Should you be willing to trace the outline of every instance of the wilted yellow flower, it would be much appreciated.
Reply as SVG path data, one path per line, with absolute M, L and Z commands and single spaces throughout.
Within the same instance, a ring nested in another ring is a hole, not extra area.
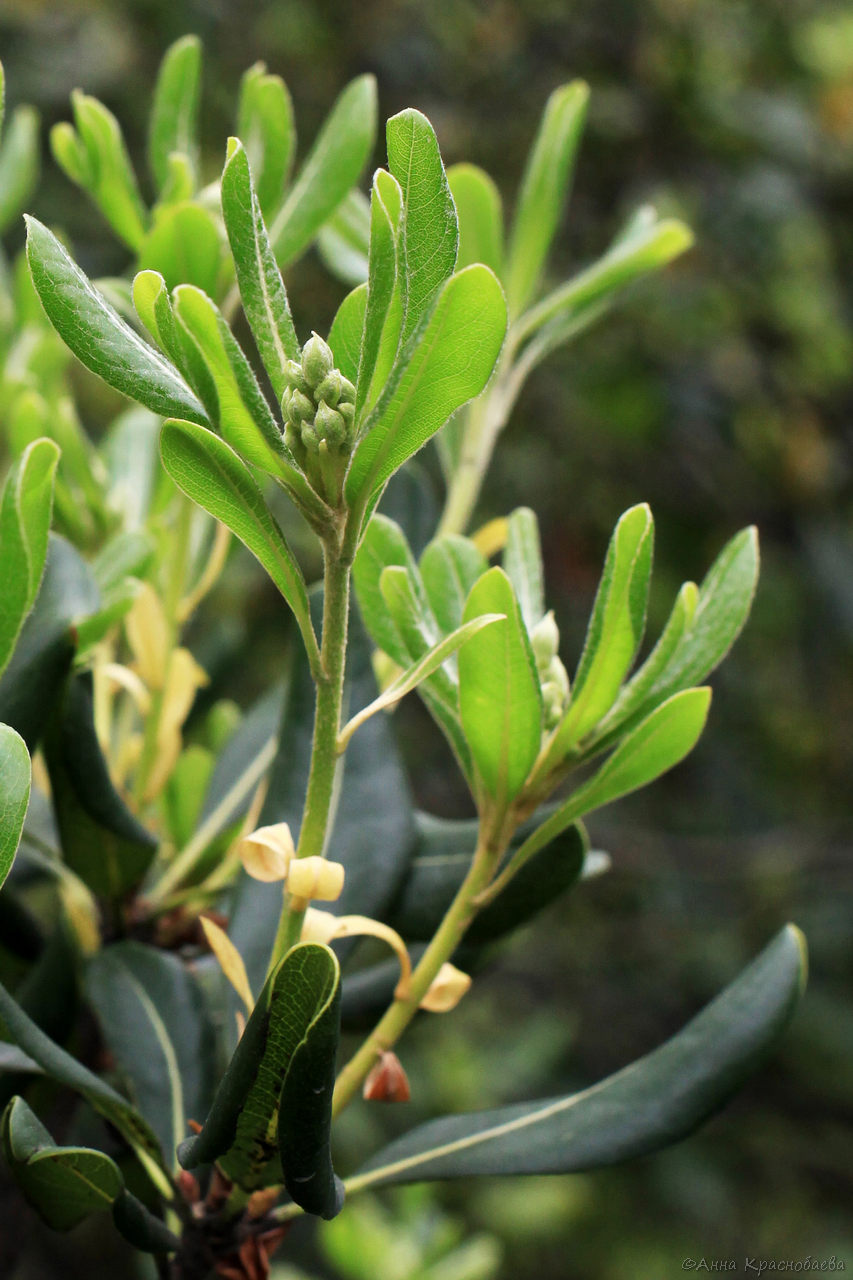
M 151 584 L 143 583 L 125 619 L 125 629 L 128 642 L 133 655 L 136 671 L 150 690 L 162 688 L 166 679 L 170 645 L 170 635 L 169 626 L 161 603 Z
M 333 901 L 339 898 L 343 888 L 345 873 L 343 865 L 317 856 L 313 856 L 292 860 L 287 877 L 287 888 L 292 897 L 307 900 L 314 899 L 328 901 Z
M 237 852 L 247 873 L 255 879 L 266 882 L 273 882 L 282 880 L 286 877 L 291 860 L 294 854 L 294 846 L 289 827 L 285 822 L 259 828 L 244 837 L 237 843 Z
M 442 966 L 419 1006 L 423 1010 L 439 1013 L 453 1010 L 469 989 L 472 983 L 471 977 L 447 961 Z

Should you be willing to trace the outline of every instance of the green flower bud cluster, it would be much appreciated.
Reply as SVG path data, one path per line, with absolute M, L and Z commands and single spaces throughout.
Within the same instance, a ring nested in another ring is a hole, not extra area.
M 334 507 L 340 505 L 343 480 L 354 437 L 355 386 L 334 367 L 333 353 L 327 343 L 315 332 L 303 348 L 301 361 L 288 360 L 286 371 L 289 384 L 282 397 L 282 411 L 285 427 L 285 441 L 315 490 Z
M 570 690 L 568 674 L 558 654 L 560 635 L 553 614 L 550 610 L 534 628 L 530 638 L 539 677 L 543 700 L 545 725 L 547 730 L 554 729 L 563 716 L 568 703 Z

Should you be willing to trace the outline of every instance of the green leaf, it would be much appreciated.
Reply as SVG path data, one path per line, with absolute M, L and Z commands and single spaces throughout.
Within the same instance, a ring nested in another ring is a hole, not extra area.
M 164 424 L 161 435 L 161 454 L 166 471 L 185 494 L 234 532 L 262 564 L 294 613 L 312 661 L 317 658 L 317 645 L 311 625 L 306 586 L 300 569 L 252 474 L 231 447 L 212 432 L 188 422 L 169 420 Z
M 582 1093 L 431 1121 L 392 1143 L 369 1161 L 363 1173 L 346 1182 L 350 1193 L 372 1186 L 481 1175 L 568 1173 L 598 1168 L 655 1152 L 686 1137 L 724 1105 L 761 1063 L 790 1020 L 805 984 L 805 942 L 799 930 L 789 924 L 750 966 L 677 1035 L 653 1052 Z
M 404 534 L 396 522 L 377 512 L 369 523 L 354 563 L 353 580 L 359 607 L 364 623 L 373 641 L 401 667 L 409 665 L 411 656 L 399 629 L 389 613 L 380 588 L 380 581 L 383 571 L 390 566 L 403 566 L 415 574 L 416 566 Z
M 434 131 L 428 119 L 417 110 L 407 109 L 388 120 L 386 130 L 389 169 L 402 190 L 402 270 L 404 294 L 403 342 L 416 330 L 435 293 L 453 273 L 457 256 L 459 232 L 455 208 Z
M 22 738 L 8 725 L 0 724 L 0 889 L 5 881 L 13 862 L 19 844 L 30 798 L 31 771 L 30 758 Z
M 430 312 L 398 358 L 396 372 L 366 422 L 347 477 L 346 490 L 349 501 L 367 503 L 395 471 L 436 433 L 459 407 L 482 391 L 492 372 L 502 345 L 506 326 L 505 306 L 500 285 L 488 267 L 475 266 L 464 269 L 445 283 Z
M 359 285 L 344 297 L 334 318 L 328 337 L 328 343 L 333 353 L 336 367 L 354 384 L 358 375 L 358 371 L 367 302 L 367 289 L 365 285 Z
M 542 700 L 532 652 L 512 586 L 502 569 L 492 568 L 472 587 L 463 615 L 465 622 L 484 613 L 504 613 L 505 621 L 495 623 L 474 637 L 459 653 L 459 702 L 462 724 L 482 787 L 501 812 L 520 791 L 539 753 L 542 729 Z
M 0 983 L 0 1037 L 13 1042 L 42 1068 L 46 1075 L 76 1092 L 86 1099 L 96 1112 L 113 1125 L 140 1157 L 146 1170 L 159 1188 L 169 1195 L 170 1191 L 162 1172 L 162 1159 L 157 1139 L 143 1117 L 114 1089 L 96 1076 L 42 1032 Z
M 589 89 L 585 83 L 577 81 L 557 88 L 549 97 L 524 174 L 510 238 L 507 272 L 507 291 L 510 316 L 517 316 L 535 292 L 565 204 L 576 155 L 585 120 Z
M 353 717 L 339 733 L 339 750 L 344 747 L 358 728 L 379 711 L 388 710 L 432 675 L 463 645 L 480 630 L 504 617 L 498 614 L 485 614 L 461 626 L 428 650 L 420 660 L 406 670 L 396 679 L 375 699 Z
M 613 704 L 626 674 L 634 660 L 643 636 L 653 545 L 653 519 L 647 504 L 640 504 L 626 511 L 617 523 L 610 542 L 581 657 L 575 677 L 568 712 L 556 730 L 549 754 L 556 759 L 566 754 L 601 718 Z
M 31 752 L 35 751 L 61 693 L 76 650 L 77 626 L 100 607 L 100 596 L 89 567 L 72 546 L 61 538 L 51 535 L 43 581 L 32 612 L 23 628 L 12 658 L 0 681 L 0 720 L 14 727 L 22 736 Z
M 27 218 L 28 234 L 27 255 L 34 284 L 49 320 L 66 344 L 84 365 L 114 388 L 162 416 L 170 415 L 181 416 L 200 423 L 207 421 L 204 409 L 175 369 L 126 324 L 97 291 L 49 230 L 35 219 Z
M 707 717 L 711 695 L 709 687 L 699 687 L 672 695 L 626 736 L 613 753 L 589 780 L 577 789 L 524 844 L 513 861 L 518 866 L 567 826 L 581 817 L 646 785 L 676 765 L 692 750 L 702 733 Z
M 373 76 L 363 75 L 352 81 L 344 90 L 334 105 L 270 229 L 270 237 L 278 263 L 283 268 L 303 252 L 320 228 L 335 211 L 359 179 L 374 145 L 376 126 L 376 85 Z
M 71 180 L 86 188 L 107 221 L 131 250 L 138 251 L 146 232 L 148 213 L 142 201 L 134 171 L 129 158 L 120 126 L 114 115 L 98 100 L 75 89 L 71 96 L 76 128 L 75 147 L 73 154 L 70 149 L 72 133 L 71 126 L 67 125 L 51 135 L 55 158 Z
M 198 162 L 198 115 L 200 92 L 202 48 L 199 38 L 194 35 L 187 35 L 173 42 L 163 57 L 158 74 L 149 122 L 148 145 L 149 166 L 161 193 L 170 179 L 170 156 L 176 152 L 188 158 L 194 173 Z
M 466 601 L 475 582 L 488 571 L 488 562 L 471 540 L 454 533 L 436 538 L 426 547 L 420 560 L 419 567 L 426 595 L 433 613 L 443 631 L 448 632 L 460 625 Z
M 95 729 L 91 672 L 79 673 L 70 678 L 63 703 L 45 740 L 45 753 L 51 781 L 51 791 L 65 864 L 97 894 L 113 901 L 140 883 L 156 851 L 157 841 L 127 807 L 113 786 Z
M 216 419 L 224 439 L 249 461 L 274 475 L 280 471 L 281 434 L 247 360 L 219 310 L 207 295 L 192 286 L 182 285 L 173 292 L 173 302 L 176 319 L 194 345 L 207 367 L 215 388 L 217 400 Z M 196 420 L 190 415 L 173 414 L 174 417 L 188 417 L 191 422 Z
M 241 81 L 237 125 L 237 133 L 244 143 L 252 171 L 255 176 L 257 197 L 264 217 L 270 216 L 279 206 L 290 170 L 296 143 L 296 132 L 291 97 L 283 80 L 278 76 L 267 73 L 265 63 L 259 62 L 246 71 Z
M 115 1162 L 102 1152 L 82 1147 L 59 1147 L 21 1097 L 15 1097 L 9 1104 L 2 1117 L 2 1143 L 5 1156 L 15 1181 L 27 1200 L 49 1227 L 58 1231 L 68 1231 L 94 1213 L 110 1209 L 124 1187 L 124 1179 Z
M 317 248 L 320 256 L 329 271 L 345 284 L 352 286 L 365 282 L 368 274 L 368 248 L 370 217 L 369 204 L 361 191 L 354 187 L 335 212 L 319 231 L 317 238 Z
M 327 1145 L 339 1011 L 340 972 L 337 960 L 328 947 L 306 942 L 291 949 L 270 975 L 220 1085 L 202 1131 L 182 1144 L 178 1154 L 184 1168 L 192 1169 L 215 1160 L 225 1173 L 243 1189 L 251 1190 L 279 1172 L 270 1166 L 280 1153 L 284 1182 L 291 1196 L 310 1212 L 332 1217 L 341 1205 Z M 305 1128 L 301 1139 L 291 1130 L 300 1119 Z M 280 1123 L 285 1107 L 291 1114 Z
M 4 670 L 11 656 L 23 624 L 35 601 L 42 578 L 47 551 L 55 475 L 60 451 L 52 440 L 42 439 L 30 443 L 13 466 L 0 497 L 0 565 L 3 575 L 3 589 L 0 595 L 0 673 Z
M 379 169 L 375 176 L 371 194 L 367 294 L 364 330 L 357 376 L 356 417 L 358 421 L 364 408 L 372 404 L 385 377 L 389 372 L 399 343 L 401 315 L 401 296 L 398 278 L 397 243 L 403 198 L 399 185 L 392 176 Z M 392 307 L 396 292 L 396 305 Z M 380 351 L 384 355 L 380 363 Z
M 503 269 L 503 217 L 501 197 L 496 185 L 485 171 L 472 164 L 462 163 L 447 168 L 447 179 L 457 212 L 459 228 L 459 248 L 457 262 L 458 269 L 477 263 L 482 263 L 491 268 L 500 280 Z
M 539 623 L 545 613 L 544 588 L 544 576 L 538 522 L 535 513 L 528 508 L 518 508 L 510 516 L 507 523 L 507 537 L 503 557 L 503 567 L 513 586 L 526 627 L 530 632 Z
M 300 347 L 294 328 L 286 291 L 270 245 L 267 231 L 253 184 L 246 149 L 233 138 L 229 143 L 229 156 L 222 175 L 221 190 L 222 211 L 234 259 L 242 303 L 265 368 L 276 396 L 279 401 L 288 383 L 286 372 L 287 361 L 299 359 Z
M 163 276 L 167 288 L 171 289 L 183 284 L 194 285 L 208 294 L 216 295 L 223 258 L 223 244 L 220 232 L 210 212 L 190 200 L 166 206 L 155 213 L 152 226 L 139 247 L 138 266 L 140 271 L 155 270 Z
M 129 1082 L 133 1100 L 157 1136 L 167 1162 L 173 1163 L 178 1143 L 186 1137 L 188 1119 L 202 1119 L 212 1099 L 215 1056 L 214 1038 L 199 986 L 188 967 L 177 956 L 129 940 L 109 946 L 88 960 L 85 991 L 99 1022 L 104 1040 L 121 1075 Z
M 408 942 L 428 942 L 434 936 L 471 866 L 479 835 L 479 822 L 475 820 L 447 820 L 419 812 L 415 814 L 418 838 L 406 880 L 385 918 Z M 582 827 L 575 823 L 562 832 L 514 876 L 511 886 L 477 914 L 465 935 L 465 943 L 480 944 L 493 941 L 522 925 L 578 881 L 583 868 L 588 842 Z M 534 818 L 525 823 L 512 839 L 511 852 L 520 848 L 538 820 Z
M 28 203 L 37 185 L 39 172 L 39 116 L 33 108 L 21 105 L 14 111 L 8 128 L 0 146 L 0 234 L 4 233 L 17 218 Z
M 661 268 L 690 248 L 693 242 L 692 232 L 682 221 L 669 218 L 645 225 L 634 235 L 625 238 L 617 237 L 610 249 L 589 267 L 548 295 L 519 319 L 514 331 L 518 343 L 540 330 L 551 333 L 546 345 L 549 350 L 564 338 L 586 313 L 613 299 L 616 294 L 640 277 Z

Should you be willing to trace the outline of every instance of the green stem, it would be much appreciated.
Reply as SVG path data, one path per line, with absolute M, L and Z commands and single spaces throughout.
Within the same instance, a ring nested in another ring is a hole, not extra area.
M 340 549 L 340 544 L 329 540 L 324 546 L 324 602 L 320 666 L 317 678 L 312 752 L 305 806 L 296 853 L 297 857 L 324 856 L 332 808 L 338 759 L 338 735 L 341 725 L 347 638 L 350 581 L 352 558 Z M 302 899 L 293 903 L 286 894 L 270 965 L 271 969 L 300 937 L 305 909 Z
M 495 837 L 489 834 L 486 824 L 481 823 L 480 839 L 469 871 L 439 928 L 413 972 L 410 983 L 403 997 L 397 997 L 360 1048 L 339 1074 L 334 1091 L 333 1115 L 337 1115 L 353 1098 L 380 1054 L 393 1048 L 418 1011 L 420 1004 L 443 965 L 455 951 L 478 910 L 476 899 L 488 886 L 510 837 L 504 828 Z

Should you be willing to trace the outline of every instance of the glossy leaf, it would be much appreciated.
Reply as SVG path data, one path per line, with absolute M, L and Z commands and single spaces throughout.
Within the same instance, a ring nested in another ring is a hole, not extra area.
M 406 879 L 387 915 L 387 922 L 408 941 L 429 942 L 438 928 L 470 868 L 478 840 L 479 824 L 476 820 L 448 820 L 417 812 L 417 842 Z M 588 842 L 582 828 L 576 823 L 562 832 L 517 873 L 510 887 L 476 915 L 465 935 L 465 943 L 482 944 L 503 936 L 524 923 L 577 882 L 583 869 Z M 515 834 L 510 851 L 519 849 L 538 819 L 531 819 Z
M 100 1024 L 102 1035 L 121 1075 L 129 1082 L 132 1098 L 158 1138 L 166 1160 L 173 1164 L 177 1144 L 185 1138 L 188 1119 L 202 1119 L 212 1098 L 215 1049 L 213 1033 L 198 984 L 187 966 L 176 955 L 131 941 L 110 945 L 91 958 L 86 969 L 86 993 Z
M 237 125 L 237 133 L 244 143 L 255 180 L 258 201 L 264 217 L 270 216 L 279 206 L 290 170 L 296 143 L 296 132 L 291 98 L 285 83 L 279 76 L 268 74 L 264 62 L 258 62 L 246 71 L 241 81 Z
M 156 270 L 163 276 L 166 286 L 171 289 L 183 284 L 193 285 L 211 295 L 216 294 L 223 261 L 223 242 L 216 222 L 209 211 L 190 201 L 181 201 L 156 211 L 151 228 L 140 245 L 138 255 L 138 267 L 140 271 Z
M 326 267 L 346 285 L 353 286 L 365 282 L 368 274 L 369 204 L 360 190 L 353 188 L 335 212 L 319 231 L 317 238 L 317 250 Z
M 282 1173 L 290 1195 L 308 1211 L 329 1218 L 339 1209 L 343 1199 L 332 1170 L 328 1142 L 339 1010 L 339 965 L 329 948 L 308 942 L 292 948 L 268 978 L 218 1090 L 202 1132 L 183 1143 L 178 1152 L 183 1167 L 191 1169 L 215 1160 L 231 1179 L 248 1190 L 277 1175 L 269 1166 L 280 1152 Z
M 198 161 L 198 111 L 199 107 L 202 51 L 200 39 L 194 35 L 187 35 L 173 42 L 164 56 L 158 74 L 149 122 L 148 147 L 149 165 L 160 192 L 166 187 L 170 177 L 170 156 L 176 152 L 187 157 L 194 172 Z
M 406 109 L 387 121 L 386 132 L 389 169 L 402 190 L 402 270 L 404 299 L 402 337 L 404 342 L 417 328 L 435 293 L 450 278 L 456 263 L 459 233 L 455 208 L 432 125 L 422 113 L 413 109 Z
M 426 546 L 420 561 L 419 567 L 427 598 L 433 613 L 442 629 L 447 632 L 460 625 L 468 596 L 476 581 L 488 571 L 488 562 L 471 540 L 455 534 L 448 534 L 435 539 Z
M 366 422 L 347 477 L 346 492 L 351 502 L 360 501 L 366 503 L 405 461 L 416 453 L 444 424 L 459 407 L 482 391 L 491 375 L 503 341 L 506 325 L 505 305 L 500 285 L 488 268 L 473 265 L 449 279 L 397 362 L 397 376 L 393 376 Z
M 294 328 L 287 296 L 279 269 L 271 248 L 259 201 L 252 180 L 247 153 L 242 144 L 232 139 L 229 143 L 229 156 L 222 175 L 221 190 L 222 211 L 234 259 L 242 303 L 260 354 L 276 396 L 279 401 L 288 383 L 285 370 L 287 361 L 299 359 L 300 347 Z
M 0 724 L 0 889 L 11 868 L 21 837 L 30 797 L 31 773 L 30 757 L 23 739 L 8 725 Z
M 192 423 L 170 420 L 165 423 L 161 435 L 161 454 L 166 471 L 183 492 L 236 534 L 262 564 L 293 611 L 312 659 L 316 657 L 317 648 L 310 620 L 306 587 L 301 571 L 252 474 L 230 446 L 211 432 Z
M 324 222 L 329 218 L 359 179 L 373 147 L 376 128 L 376 86 L 373 76 L 365 75 L 354 79 L 343 91 L 334 105 L 270 229 L 270 237 L 277 261 L 282 268 L 295 259 L 308 245 Z
M 544 578 L 538 523 L 535 513 L 528 508 L 518 508 L 510 516 L 507 523 L 507 534 L 503 557 L 503 567 L 513 586 L 526 627 L 530 632 L 543 617 L 545 611 Z
M 39 116 L 31 107 L 21 106 L 16 108 L 0 145 L 0 233 L 4 233 L 27 205 L 38 181 L 39 165 Z
M 124 1188 L 124 1179 L 115 1162 L 102 1152 L 82 1147 L 59 1147 L 22 1098 L 16 1097 L 10 1102 L 2 1118 L 2 1143 L 5 1157 L 16 1183 L 27 1200 L 49 1227 L 58 1231 L 68 1231 L 94 1213 L 108 1211 Z
M 503 213 L 500 194 L 495 183 L 485 171 L 472 164 L 461 163 L 449 167 L 447 171 L 448 184 L 456 207 L 459 229 L 458 269 L 477 263 L 482 263 L 491 268 L 499 279 L 502 277 L 504 252 Z
M 350 1192 L 371 1186 L 481 1175 L 569 1173 L 601 1167 L 654 1152 L 691 1134 L 705 1119 L 721 1108 L 761 1063 L 790 1020 L 805 984 L 805 941 L 797 928 L 788 925 L 741 975 L 679 1033 L 656 1050 L 582 1093 L 431 1121 L 390 1144 L 369 1161 L 364 1172 L 346 1183 Z
M 177 415 L 201 423 L 208 421 L 203 407 L 175 369 L 133 330 L 102 297 L 49 230 L 35 219 L 28 218 L 27 255 L 35 287 L 49 320 L 65 343 L 85 366 L 114 388 L 160 415 Z
M 510 314 L 514 317 L 521 311 L 535 292 L 567 198 L 569 184 L 585 119 L 590 89 L 583 82 L 577 81 L 557 88 L 549 98 L 525 169 L 510 238 L 507 272 L 507 291 Z
M 0 497 L 0 566 L 3 576 L 3 589 L 0 595 L 0 673 L 6 667 L 24 622 L 37 596 L 42 577 L 47 551 L 55 475 L 60 451 L 52 440 L 42 439 L 31 443 L 13 466 Z
M 477 634 L 459 653 L 459 702 L 462 723 L 482 787 L 500 811 L 519 793 L 539 752 L 542 728 L 542 707 L 541 694 L 529 642 L 510 581 L 500 568 L 492 568 L 473 586 L 462 617 L 466 622 L 484 613 L 504 613 L 505 619 Z
M 648 505 L 641 504 L 630 509 L 618 521 L 610 542 L 581 657 L 574 680 L 569 710 L 556 731 L 552 751 L 555 758 L 564 754 L 591 729 L 612 706 L 622 682 L 636 655 L 644 630 L 653 543 L 653 521 Z

